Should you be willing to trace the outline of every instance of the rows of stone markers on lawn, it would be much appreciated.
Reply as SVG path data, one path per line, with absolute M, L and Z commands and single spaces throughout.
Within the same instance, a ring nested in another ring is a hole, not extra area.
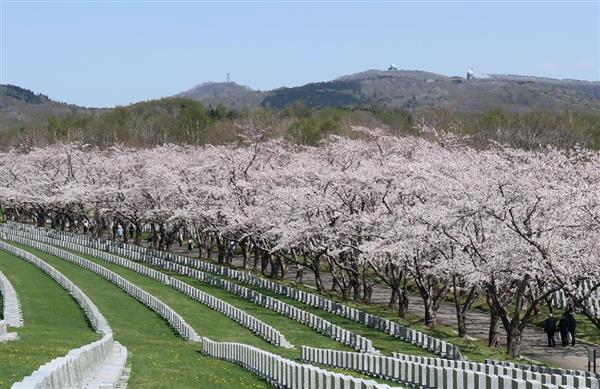
M 17 294 L 11 283 L 0 270 L 0 294 L 2 295 L 3 305 L 3 318 L 7 326 L 14 327 L 23 327 L 23 317 L 20 302 Z
M 445 357 L 456 359 L 461 359 L 460 349 L 450 343 L 404 326 L 394 322 L 333 301 L 324 297 L 306 292 L 244 272 L 207 262 L 139 246 L 119 243 L 109 240 L 93 239 L 83 235 L 32 226 L 14 222 L 10 222 L 6 224 L 14 228 L 25 229 L 40 236 L 53 235 L 72 243 L 91 246 L 139 261 L 160 264 L 156 259 L 161 259 L 172 263 L 194 268 L 238 281 L 254 287 L 261 288 L 351 320 L 384 332 L 401 340 L 416 345 Z
M 21 308 L 17 294 L 12 285 L 5 275 L 0 270 L 0 295 L 2 296 L 3 312 L 3 318 L 0 322 L 0 342 L 5 342 L 19 339 L 18 338 L 18 334 L 14 332 L 8 332 L 8 327 L 23 327 L 23 320 Z
M 588 279 L 584 281 L 578 289 L 576 295 L 577 297 L 586 302 L 591 313 L 596 317 L 600 317 L 600 286 L 598 283 Z M 570 302 L 563 290 L 559 290 L 552 295 L 552 303 L 555 308 L 564 309 L 568 308 L 570 306 Z M 582 297 L 587 296 L 587 299 Z
M 281 347 L 290 348 L 294 348 L 280 331 L 238 308 L 226 302 L 196 288 L 184 282 L 130 260 L 88 247 L 65 242 L 48 237 L 35 237 L 22 231 L 9 231 L 9 233 L 14 235 L 32 239 L 51 245 L 56 245 L 64 247 L 70 250 L 77 251 L 123 267 L 136 272 L 170 286 L 197 301 L 224 315 L 250 330 L 270 343 Z
M 93 342 L 82 347 L 70 350 L 65 356 L 56 358 L 40 367 L 20 382 L 13 385 L 12 389 L 38 388 L 43 389 L 48 389 L 84 387 L 92 382 L 105 387 L 114 387 L 121 377 L 127 358 L 127 349 L 113 339 L 113 333 L 109 324 L 92 300 L 64 275 L 48 264 L 34 255 L 4 242 L 0 242 L 0 248 L 36 266 L 49 276 L 70 293 L 84 311 L 93 329 L 102 335 L 101 339 Z
M 443 359 L 411 356 L 395 353 L 392 358 L 375 355 L 314 348 L 303 346 L 302 354 L 304 360 L 362 372 L 383 378 L 433 388 L 518 388 L 567 388 L 572 387 L 598 389 L 598 377 L 583 372 L 554 369 L 557 374 L 534 372 L 532 367 L 525 365 L 526 368 L 515 366 L 499 366 L 492 363 L 481 364 Z M 268 381 L 283 387 L 282 382 L 289 383 L 295 382 L 298 386 L 326 383 L 350 383 L 354 381 L 360 382 L 361 387 L 388 387 L 386 386 L 370 386 L 376 383 L 359 379 L 331 373 L 309 365 L 300 366 L 295 362 L 285 360 L 281 357 L 246 345 L 224 342 L 214 342 L 207 338 L 203 338 L 205 353 L 239 363 L 260 375 Z
M 204 269 L 210 270 L 214 273 L 226 275 L 235 279 L 242 280 L 247 274 L 209 263 L 171 254 L 166 255 L 171 260 L 162 260 L 149 255 L 154 254 L 165 256 L 165 253 L 154 250 L 142 248 L 138 246 L 120 244 L 114 241 L 96 240 L 90 238 L 82 235 L 47 229 L 38 228 L 24 224 L 11 222 L 10 224 L 31 232 L 36 232 L 44 236 L 54 235 L 59 236 L 65 241 L 91 244 L 97 247 L 105 250 L 109 250 L 123 256 L 128 256 L 136 260 L 145 261 L 174 271 L 178 271 L 177 263 L 184 263 L 188 266 L 201 267 Z M 533 365 L 519 365 L 521 370 L 528 370 L 558 375 L 573 375 L 588 374 L 590 373 L 566 369 L 551 368 Z M 319 302 L 315 302 L 314 298 L 319 296 L 313 295 L 296 290 L 302 296 L 296 300 L 304 300 L 308 299 L 302 294 L 309 296 L 309 304 L 313 306 L 318 306 Z M 281 286 L 285 289 L 294 289 L 256 277 L 250 275 L 251 278 L 260 281 Z M 192 270 L 186 270 L 191 273 L 204 274 L 205 279 L 222 280 L 211 276 L 204 273 Z M 277 291 L 276 288 L 265 288 L 270 290 Z M 289 294 L 289 292 L 283 292 L 282 294 Z
M 456 361 L 439 358 L 431 358 L 394 353 L 392 357 L 302 346 L 302 359 L 306 362 L 325 365 L 364 373 L 372 376 L 426 388 L 447 389 L 517 389 L 586 388 L 599 389 L 599 379 L 583 375 L 557 375 L 537 373 L 525 370 L 488 364 L 463 361 Z
M 556 368 L 547 366 L 539 365 L 522 364 L 501 360 L 486 359 L 484 362 L 486 364 L 508 367 L 517 369 L 531 371 L 537 373 L 549 374 L 556 375 L 578 375 L 582 376 L 595 378 L 600 380 L 600 373 L 595 373 L 590 371 L 569 369 Z
M 7 239 L 36 249 L 77 265 L 85 269 L 95 273 L 106 279 L 151 309 L 166 320 L 177 333 L 187 340 L 195 341 L 199 340 L 199 336 L 191 326 L 176 312 L 160 300 L 117 274 L 93 262 L 53 246 L 20 236 L 14 235 L 3 230 Z
M 362 336 L 357 335 L 316 315 L 271 297 L 262 294 L 253 290 L 191 268 L 168 261 L 152 258 L 143 261 L 161 267 L 198 280 L 209 285 L 222 289 L 251 301 L 258 305 L 272 310 L 284 316 L 295 320 L 314 329 L 318 332 L 324 334 L 341 343 L 352 347 L 360 351 L 373 353 L 378 351 L 372 346 L 372 341 Z M 12 230 L 5 230 L 51 244 L 60 245 L 69 249 L 91 255 L 115 263 L 159 280 L 195 298 L 195 293 L 190 294 L 190 289 L 197 290 L 177 279 L 127 260 L 90 247 L 64 241 L 47 236 L 28 234 L 24 231 Z M 280 340 L 274 344 L 290 347 L 289 343 L 283 343 L 286 339 Z M 268 330 L 264 333 L 270 340 L 272 331 Z M 230 305 L 221 301 L 219 306 Z M 253 326 L 253 331 L 258 328 Z M 226 314 L 232 314 L 227 311 Z
M 314 388 L 333 389 L 390 389 L 389 385 L 330 371 L 308 364 L 299 363 L 265 351 L 249 345 L 230 342 L 215 342 L 205 337 L 202 342 L 203 346 L 203 353 L 229 361 L 237 363 L 254 372 L 276 387 L 296 389 Z
M 296 362 L 245 344 L 212 341 L 207 337 L 196 336 L 193 340 L 202 342 L 203 352 L 208 355 L 237 363 L 260 376 L 275 386 L 295 389 L 305 388 L 315 382 L 319 388 L 389 389 L 390 386 L 372 381 L 332 372 L 316 367 Z M 115 351 L 106 344 L 112 341 L 112 330 L 109 335 L 96 342 L 78 349 L 71 350 L 64 358 L 74 363 L 62 363 L 60 358 L 45 365 L 20 383 L 14 385 L 13 388 L 20 389 L 35 387 L 53 389 L 82 386 L 80 380 L 88 380 L 93 373 L 88 373 L 90 369 L 97 371 L 105 360 L 98 357 Z M 71 254 L 48 245 L 8 233 L 3 230 L 4 238 L 41 250 L 90 270 L 94 267 L 84 263 L 88 260 L 79 261 Z M 0 241 L 0 247 L 14 253 L 21 253 L 37 263 L 45 265 L 49 269 L 54 269 L 31 254 Z M 153 304 L 132 294 L 126 286 L 121 288 L 147 305 L 169 321 L 169 317 L 159 310 L 152 308 Z M 98 324 L 111 331 L 104 319 L 97 316 L 89 319 L 99 323 L 104 320 L 105 325 Z M 89 298 L 90 305 L 81 306 L 87 311 L 91 310 L 100 314 Z M 112 281 L 108 275 L 96 268 L 94 272 Z M 114 387 L 114 383 L 104 382 L 101 387 Z M 61 274 L 63 278 L 61 285 L 71 281 Z M 179 331 L 181 336 L 186 336 L 185 331 Z M 81 293 L 79 289 L 71 283 L 72 287 Z
M 506 361 L 495 361 L 498 363 L 492 363 L 488 359 L 484 363 L 480 363 L 465 361 L 450 361 L 446 359 L 433 358 L 396 353 L 392 353 L 392 357 L 399 360 L 429 365 L 446 367 L 502 376 L 508 376 L 514 378 L 523 380 L 536 381 L 546 384 L 559 386 L 562 385 L 586 388 L 586 387 L 596 389 L 600 387 L 600 377 L 593 373 L 587 371 L 567 369 L 557 369 L 533 365 L 521 365 Z

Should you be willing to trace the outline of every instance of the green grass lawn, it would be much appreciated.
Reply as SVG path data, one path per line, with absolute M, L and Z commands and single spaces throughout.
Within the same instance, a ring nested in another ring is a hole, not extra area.
M 15 341 L 0 343 L 0 388 L 6 388 L 19 381 L 36 370 L 39 366 L 48 362 L 57 357 L 64 356 L 71 349 L 82 346 L 100 338 L 100 335 L 94 332 L 81 308 L 68 292 L 61 287 L 52 279 L 33 265 L 4 251 L 0 251 L 0 269 L 12 283 L 19 297 L 23 313 L 25 326 L 21 328 L 14 328 L 10 330 L 18 333 L 20 339 Z
M 422 323 L 422 318 L 410 314 L 404 319 L 399 318 L 394 310 L 372 304 L 343 300 L 335 294 L 329 293 L 321 293 L 326 297 L 332 300 L 399 323 L 411 328 L 444 340 L 459 346 L 461 353 L 472 361 L 479 362 L 489 358 L 507 360 L 516 360 L 500 349 L 490 348 L 481 340 L 460 339 L 452 326 L 438 325 L 434 331 L 430 329 Z M 222 277 L 229 281 L 252 289 L 318 315 L 346 329 L 371 339 L 375 347 L 387 355 L 396 352 L 416 355 L 433 356 L 437 355 L 421 348 L 392 337 L 379 330 L 372 329 L 364 325 L 286 297 L 264 289 L 255 287 L 230 278 Z M 275 281 L 315 294 L 319 294 L 315 289 L 287 281 Z M 189 278 L 166 272 L 166 273 L 185 280 Z M 259 273 L 252 272 L 256 276 L 262 277 Z M 149 266 L 156 269 L 163 271 L 159 267 Z
M 577 331 L 576 335 L 577 339 L 582 339 L 600 346 L 600 330 L 583 314 L 576 313 L 575 316 L 577 323 Z M 542 304 L 537 315 L 533 316 L 532 320 L 530 324 L 542 328 L 544 320 L 548 317 L 549 310 L 547 305 Z M 483 297 L 479 297 L 472 306 L 472 309 L 480 310 L 482 312 L 489 313 L 489 308 Z M 555 309 L 554 312 L 555 317 L 560 318 L 565 310 L 563 309 Z M 453 302 L 453 300 L 450 295 L 447 300 Z
M 97 258 L 76 253 L 82 257 L 97 263 L 125 278 L 167 304 L 184 317 L 187 322 L 202 336 L 205 335 L 216 341 L 230 341 L 246 343 L 283 356 L 291 359 L 298 358 L 300 345 L 304 344 L 315 347 L 330 348 L 352 351 L 351 348 L 320 334 L 308 327 L 268 309 L 259 306 L 249 301 L 214 287 L 207 286 L 197 281 L 184 277 L 179 277 L 184 281 L 201 290 L 225 301 L 267 323 L 283 333 L 296 349 L 286 349 L 272 345 L 246 328 L 223 315 L 190 298 L 169 286 L 117 265 L 103 261 Z
M 123 298 L 153 317 L 152 330 L 162 327 L 176 339 L 159 339 L 143 328 L 150 325 L 149 320 L 140 318 L 128 310 L 115 317 L 109 312 L 119 308 L 111 304 L 112 299 L 108 296 L 93 294 L 101 291 L 88 292 L 86 288 L 80 287 L 92 298 L 109 321 L 115 333 L 115 338 L 127 347 L 130 352 L 129 362 L 133 366 L 129 387 L 211 387 L 219 385 L 226 387 L 261 387 L 267 385 L 256 376 L 235 364 L 222 361 L 199 354 L 200 346 L 190 344 L 177 337 L 164 321 L 144 306 L 122 292 Z M 93 257 L 83 256 L 108 268 L 158 298 L 178 312 L 200 335 L 209 336 L 212 340 L 238 342 L 252 345 L 288 358 L 300 361 L 300 344 L 306 344 L 314 347 L 333 348 L 351 351 L 350 348 L 317 333 L 305 326 L 233 295 L 234 301 L 228 301 L 241 309 L 255 310 L 261 318 L 278 329 L 282 328 L 285 335 L 297 348 L 289 350 L 271 345 L 235 322 L 188 297 L 168 286 L 116 265 L 108 263 Z M 108 288 L 98 289 L 115 289 L 120 292 L 118 288 L 91 272 L 72 264 L 26 246 L 16 245 L 36 255 L 61 271 L 79 285 L 79 280 L 89 286 L 92 281 L 108 284 Z M 123 317 L 136 318 L 130 324 L 131 328 L 120 329 L 118 325 Z M 353 376 L 372 379 L 359 373 L 332 368 L 330 370 Z M 204 286 L 192 280 L 186 280 L 195 286 Z M 227 293 L 215 288 L 215 292 L 233 297 Z M 107 309 L 101 305 L 104 299 L 110 305 Z M 181 344 L 175 347 L 170 346 L 172 342 Z M 183 351 L 187 349 L 192 350 L 191 355 Z M 165 354 L 170 356 L 166 359 L 162 358 Z M 246 378 L 246 374 L 250 375 L 251 379 Z M 195 383 L 192 378 L 199 379 Z M 386 380 L 375 380 L 381 382 Z
M 422 319 L 408 314 L 406 319 L 399 319 L 393 310 L 378 306 L 350 301 L 344 301 L 334 296 L 326 296 L 335 301 L 342 302 L 347 305 L 398 323 L 449 342 L 460 347 L 461 353 L 472 361 L 480 362 L 487 358 L 511 360 L 509 355 L 498 349 L 489 348 L 483 341 L 460 339 L 456 334 L 454 328 L 448 326 L 438 325 L 435 330 L 431 330 L 422 324 Z M 435 356 L 435 355 L 421 348 L 392 337 L 381 331 L 369 328 L 364 325 L 328 312 L 310 306 L 301 302 L 258 288 L 260 292 L 277 298 L 290 304 L 315 313 L 340 326 L 371 339 L 376 347 L 386 354 L 393 352 L 405 353 L 414 355 Z
M 147 266 L 179 279 L 201 290 L 225 301 L 249 313 L 282 332 L 291 343 L 298 348 L 302 345 L 323 348 L 327 348 L 354 351 L 353 349 L 318 333 L 309 327 L 301 324 L 294 320 L 285 317 L 271 310 L 259 306 L 250 301 L 219 288 L 204 284 L 194 279 L 154 266 Z M 432 353 L 421 348 L 391 337 L 380 331 L 374 330 L 354 322 L 290 299 L 261 290 L 265 294 L 269 295 L 322 317 L 346 329 L 371 339 L 376 348 L 388 355 L 392 352 L 410 353 L 415 355 L 436 356 Z M 160 284 L 140 274 L 110 263 L 88 256 L 77 254 L 96 262 L 123 276 L 149 292 L 162 299 L 159 295 L 159 290 L 172 288 Z M 279 348 L 269 350 L 290 358 L 295 358 L 298 354 L 297 350 L 292 352 Z M 176 302 L 172 300 L 163 300 L 183 315 L 184 313 L 176 308 Z M 199 329 L 199 335 L 204 333 Z M 265 348 L 264 344 L 258 346 Z
M 89 295 L 108 319 L 115 332 L 115 338 L 128 347 L 130 354 L 129 362 L 132 366 L 131 387 L 197 387 L 222 385 L 222 387 L 261 386 L 266 384 L 251 373 L 236 365 L 201 355 L 200 346 L 188 343 L 176 335 L 160 317 L 110 283 L 95 274 L 77 266 L 36 250 L 21 246 L 48 262 L 69 277 Z M 196 280 L 157 268 L 237 307 L 280 330 L 292 344 L 296 345 L 296 350 L 288 350 L 271 345 L 245 328 L 166 285 L 119 266 L 88 256 L 83 256 L 117 273 L 163 301 L 184 317 L 187 322 L 201 335 L 219 341 L 231 341 L 249 344 L 291 359 L 299 359 L 299 345 L 346 350 L 351 349 L 320 334 L 308 327 L 218 288 L 205 285 Z M 318 315 L 344 328 L 371 339 L 375 347 L 388 355 L 393 351 L 417 355 L 436 356 L 429 352 L 352 321 L 261 289 L 261 292 Z M 464 355 L 475 362 L 487 358 L 508 359 L 501 351 L 487 348 L 482 342 L 461 340 L 453 334 L 453 329 L 444 326 L 433 332 L 418 323 L 419 319 L 410 317 L 402 322 L 412 327 L 459 345 Z M 349 305 L 399 322 L 394 312 L 373 305 L 343 302 Z M 327 296 L 336 300 L 335 296 Z
M 460 347 L 461 353 L 472 361 L 481 362 L 487 358 L 510 360 L 515 360 L 500 349 L 489 348 L 483 341 L 463 339 L 458 337 L 453 327 L 439 325 L 434 331 L 423 325 L 421 319 L 415 316 L 409 316 L 405 319 L 399 319 L 394 311 L 383 307 L 350 301 L 342 301 L 338 296 L 327 294 L 328 298 L 399 323 L 450 342 Z M 232 279 L 226 280 L 256 290 L 302 309 L 320 316 L 341 327 L 366 337 L 373 341 L 373 345 L 383 353 L 389 355 L 393 352 L 427 356 L 438 356 L 433 353 L 416 346 L 392 337 L 382 332 L 322 310 L 272 292 L 245 284 Z M 215 287 L 205 285 L 188 277 L 182 276 L 155 266 L 145 265 L 182 280 L 198 288 L 235 305 L 258 317 L 283 332 L 294 345 L 298 345 L 298 343 L 282 329 L 281 325 L 271 321 L 270 316 L 274 319 L 283 317 L 271 311 L 267 310 L 265 317 L 265 309 L 232 294 Z M 313 340 L 317 333 L 304 326 L 309 332 L 310 342 L 306 340 L 300 344 L 325 348 L 346 349 L 336 341 L 332 346 L 319 345 L 320 342 Z M 316 291 L 306 287 L 294 284 L 294 286 L 312 293 L 316 293 Z M 292 324 L 299 325 L 294 320 Z M 135 272 L 136 276 L 143 277 Z M 289 285 L 289 282 L 283 282 Z
M 129 354 L 128 363 L 132 369 L 128 388 L 209 388 L 218 387 L 227 388 L 248 387 L 262 388 L 267 384 L 252 373 L 237 365 L 200 354 L 200 345 L 187 342 L 177 335 L 164 320 L 141 303 L 126 294 L 108 281 L 87 270 L 39 251 L 23 246 L 19 246 L 37 256 L 56 268 L 80 287 L 94 302 L 110 323 L 116 339 L 128 348 Z M 223 316 L 223 323 L 219 319 L 219 314 L 205 312 L 196 319 L 190 318 L 191 325 L 202 321 L 204 328 L 210 328 L 210 335 L 214 340 L 224 337 L 229 340 L 250 343 L 249 338 L 259 339 L 238 329 L 241 328 Z M 48 309 L 61 311 L 56 303 L 47 304 Z M 0 368 L 12 372 L 13 368 L 3 364 Z M 76 345 L 65 345 L 65 352 Z M 197 303 L 191 304 L 208 310 Z M 60 315 L 55 320 L 62 323 Z M 24 322 L 29 326 L 27 315 Z M 195 327 L 200 333 L 203 328 Z

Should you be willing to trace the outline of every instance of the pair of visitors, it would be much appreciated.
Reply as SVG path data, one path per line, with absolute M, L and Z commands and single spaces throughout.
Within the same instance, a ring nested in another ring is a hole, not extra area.
M 570 310 L 566 310 L 563 314 L 559 322 L 559 330 L 561 337 L 563 347 L 569 345 L 570 342 L 573 347 L 575 345 L 576 337 L 576 320 Z

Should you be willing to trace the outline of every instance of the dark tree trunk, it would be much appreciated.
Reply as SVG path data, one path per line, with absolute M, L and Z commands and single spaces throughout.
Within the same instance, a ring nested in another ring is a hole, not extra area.
M 135 225 L 135 238 L 134 242 L 136 245 L 140 245 L 142 237 L 142 228 L 141 223 L 139 223 Z
M 491 298 L 487 292 L 486 294 L 486 300 L 488 304 L 490 311 L 490 324 L 488 336 L 488 347 L 495 347 L 499 344 L 500 336 L 500 315 L 492 302 Z
M 217 236 L 216 241 L 216 242 L 218 250 L 218 262 L 219 264 L 223 264 L 225 263 L 226 249 L 225 244 L 223 239 Z
M 242 256 L 243 260 L 242 269 L 246 269 L 248 264 L 250 243 L 249 239 L 246 237 L 244 238 L 243 238 L 240 244 L 241 246 Z
M 458 335 L 462 338 L 466 337 L 467 333 L 467 324 L 466 319 L 467 313 L 470 308 L 477 297 L 477 286 L 473 286 L 470 290 L 468 295 L 463 303 L 460 302 L 461 293 L 459 291 L 459 287 L 457 281 L 456 275 L 452 275 L 452 282 L 453 294 L 456 312 L 457 321 L 458 325 Z
M 398 302 L 398 297 L 397 286 L 396 288 L 392 288 L 392 289 L 389 301 L 387 306 L 389 309 L 393 309 L 396 305 Z
M 36 215 L 37 227 L 45 227 L 46 221 L 46 214 L 43 210 L 39 210 Z
M 522 338 L 523 334 L 518 322 L 513 322 L 507 332 L 507 353 L 514 357 L 520 355 L 520 351 L 522 342 Z
M 260 271 L 262 275 L 267 275 L 267 270 L 270 258 L 269 259 L 270 256 L 268 252 L 263 250 L 262 253 L 261 257 L 260 266 L 261 266 Z
M 252 269 L 254 271 L 256 271 L 259 263 L 260 261 L 260 255 L 259 250 L 256 246 L 253 251 L 254 251 L 253 254 L 254 259 Z
M 424 310 L 424 319 L 425 325 L 429 327 L 430 328 L 435 328 L 436 322 L 436 312 L 434 309 L 434 305 L 431 297 L 427 295 L 428 296 L 423 296 Z

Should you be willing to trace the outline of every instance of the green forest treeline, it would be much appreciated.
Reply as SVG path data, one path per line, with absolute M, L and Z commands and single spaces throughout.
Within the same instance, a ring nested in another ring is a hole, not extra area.
M 439 108 L 412 110 L 375 107 L 349 109 L 343 108 L 311 109 L 301 103 L 295 103 L 282 110 L 257 109 L 249 110 L 230 110 L 221 105 L 205 107 L 199 102 L 184 98 L 166 98 L 147 101 L 90 114 L 73 114 L 50 117 L 46 125 L 22 125 L 0 134 L 0 144 L 5 148 L 13 146 L 28 147 L 57 142 L 81 142 L 105 147 L 117 143 L 129 146 L 143 147 L 171 143 L 196 145 L 229 143 L 239 140 L 239 135 L 248 128 L 257 128 L 269 137 L 284 137 L 301 144 L 313 145 L 329 134 L 350 135 L 352 126 L 381 127 L 395 135 L 412 134 L 431 134 L 426 129 L 468 136 L 473 143 L 483 145 L 490 141 L 494 141 L 522 148 L 534 148 L 552 145 L 567 147 L 578 145 L 594 149 L 600 149 L 600 114 L 569 112 L 507 112 L 500 108 L 478 113 L 461 113 Z

